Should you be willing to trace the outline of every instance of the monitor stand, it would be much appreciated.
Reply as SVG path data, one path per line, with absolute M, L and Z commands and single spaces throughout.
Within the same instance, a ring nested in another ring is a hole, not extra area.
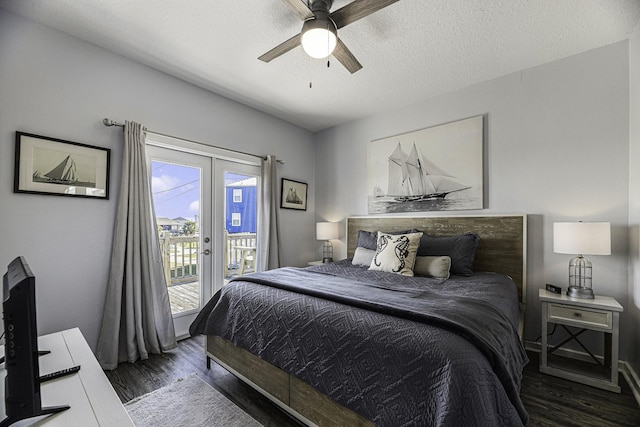
M 6 418 L 0 422 L 0 427 L 7 427 L 19 421 L 31 418 L 55 414 L 61 412 L 70 408 L 70 405 L 62 405 L 60 406 L 44 407 L 32 414 L 22 414 L 18 415 L 10 416 Z M 38 356 L 43 356 L 52 352 L 48 350 L 38 350 Z M 4 355 L 0 359 L 0 363 L 4 363 Z
M 10 417 L 6 418 L 0 422 L 0 427 L 6 427 L 19 421 L 30 418 L 53 414 L 61 412 L 70 408 L 67 404 L 62 406 L 44 407 L 39 411 L 33 414 L 23 414 L 18 416 Z

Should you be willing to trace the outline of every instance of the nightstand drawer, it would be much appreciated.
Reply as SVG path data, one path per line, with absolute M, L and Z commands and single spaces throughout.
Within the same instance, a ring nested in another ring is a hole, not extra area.
M 548 320 L 552 322 L 556 321 L 564 323 L 568 323 L 576 325 L 591 326 L 595 326 L 608 329 L 612 329 L 612 313 L 609 311 L 593 310 L 569 306 L 550 303 L 548 306 Z

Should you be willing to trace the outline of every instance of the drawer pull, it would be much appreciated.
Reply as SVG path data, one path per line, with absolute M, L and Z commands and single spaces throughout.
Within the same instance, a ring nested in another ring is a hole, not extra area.
M 578 312 L 574 312 L 575 317 L 579 317 L 578 318 L 582 317 L 582 313 Z

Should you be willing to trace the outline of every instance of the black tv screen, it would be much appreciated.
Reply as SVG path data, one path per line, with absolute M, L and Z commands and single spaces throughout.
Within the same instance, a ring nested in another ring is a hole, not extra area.
M 0 422 L 0 427 L 7 426 L 22 419 L 59 412 L 70 407 L 65 406 L 42 408 L 41 403 L 37 335 L 36 303 L 35 290 L 35 278 L 29 266 L 23 257 L 17 257 L 8 265 L 6 273 L 3 277 L 3 317 L 5 332 L 5 412 L 6 418 Z
M 25 413 L 31 414 L 40 412 L 41 408 L 38 355 L 35 292 L 35 278 L 29 266 L 23 257 L 18 257 L 9 264 L 6 273 L 3 278 L 3 300 L 5 340 L 5 365 L 7 374 L 5 378 L 5 405 L 6 415 L 10 418 Z

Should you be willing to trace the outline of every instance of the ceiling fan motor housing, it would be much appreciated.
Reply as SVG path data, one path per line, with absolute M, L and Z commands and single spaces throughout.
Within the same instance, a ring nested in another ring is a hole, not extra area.
M 314 15 L 318 12 L 324 12 L 328 15 L 330 9 L 332 5 L 333 0 L 315 0 L 311 2 L 311 6 L 310 8 Z
M 337 35 L 337 26 L 330 17 L 330 9 L 332 5 L 332 0 L 314 0 L 311 5 L 311 10 L 314 16 L 314 17 L 305 21 L 301 33 L 314 28 L 320 28 L 329 30 L 335 35 Z

